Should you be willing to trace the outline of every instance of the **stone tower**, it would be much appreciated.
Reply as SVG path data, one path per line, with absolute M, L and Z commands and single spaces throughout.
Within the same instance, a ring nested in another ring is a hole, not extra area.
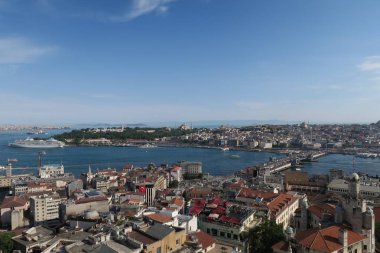
M 301 202 L 301 216 L 300 231 L 303 231 L 307 229 L 308 221 L 308 212 L 309 204 L 307 198 L 308 197 L 304 197 Z

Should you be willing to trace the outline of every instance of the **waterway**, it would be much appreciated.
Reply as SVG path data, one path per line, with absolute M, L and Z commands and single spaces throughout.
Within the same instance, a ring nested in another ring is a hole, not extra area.
M 93 171 L 97 169 L 103 169 L 109 167 L 119 169 L 126 164 L 132 164 L 135 166 L 144 167 L 153 161 L 156 165 L 165 164 L 172 164 L 178 161 L 184 160 L 193 161 L 201 161 L 203 164 L 203 172 L 212 175 L 231 175 L 236 171 L 244 168 L 268 161 L 270 157 L 282 157 L 283 155 L 265 152 L 229 151 L 224 152 L 217 149 L 189 148 L 162 147 L 145 149 L 135 147 L 64 147 L 66 148 L 49 149 L 43 150 L 47 153 L 43 157 L 43 164 L 58 164 L 62 163 L 65 167 L 65 171 L 73 173 L 77 177 L 83 172 L 87 171 L 89 164 Z M 325 173 L 331 168 L 344 169 L 348 174 L 353 170 L 375 175 L 380 174 L 380 159 L 373 159 L 355 158 L 355 166 L 353 166 L 353 156 L 345 155 L 334 155 L 336 154 L 323 157 L 316 162 L 309 163 L 303 165 L 302 170 L 315 174 Z M 12 166 L 16 168 L 13 173 L 37 173 L 37 156 L 40 149 L 14 148 L 8 146 L 8 143 L 18 139 L 24 139 L 28 136 L 22 132 L 0 132 L 0 165 L 6 165 L 7 159 L 11 159 L 15 158 L 19 161 Z M 58 132 L 50 131 L 49 134 L 54 134 Z M 47 136 L 36 136 L 39 137 L 49 137 Z M 235 155 L 235 159 L 230 157 Z

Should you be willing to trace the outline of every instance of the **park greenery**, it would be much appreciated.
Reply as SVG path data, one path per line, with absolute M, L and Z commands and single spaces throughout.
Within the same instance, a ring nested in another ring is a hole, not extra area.
M 5 253 L 9 253 L 12 252 L 13 248 L 13 246 L 12 237 L 16 235 L 12 232 L 0 232 L 0 250 Z
M 165 137 L 178 137 L 189 134 L 190 134 L 198 130 L 194 129 L 185 130 L 178 128 L 137 128 L 126 128 L 122 131 L 112 131 L 112 129 L 109 131 L 96 131 L 96 129 L 92 129 L 86 128 L 87 129 L 74 130 L 53 136 L 56 139 L 67 143 L 82 144 L 85 140 L 105 138 L 113 142 L 125 142 L 129 140 L 144 140 L 151 141 L 164 138 Z
M 285 239 L 283 231 L 282 224 L 277 225 L 274 221 L 267 220 L 252 229 L 249 233 L 249 253 L 265 253 L 272 252 L 272 246 L 278 242 Z
M 380 242 L 380 223 L 376 223 L 375 228 L 375 234 L 376 242 Z

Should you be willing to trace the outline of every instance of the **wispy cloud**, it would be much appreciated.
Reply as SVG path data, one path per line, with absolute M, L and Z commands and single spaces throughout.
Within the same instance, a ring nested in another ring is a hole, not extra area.
M 366 57 L 362 63 L 358 65 L 358 68 L 363 71 L 373 71 L 380 70 L 380 56 L 369 56 L 371 57 Z
M 41 57 L 49 54 L 56 50 L 56 47 L 46 46 L 38 46 L 23 38 L 0 38 L 0 64 L 17 64 L 30 63 Z
M 109 20 L 116 22 L 126 22 L 136 18 L 140 16 L 148 14 L 154 12 L 161 14 L 166 13 L 169 9 L 169 4 L 177 0 L 133 0 L 132 6 L 131 7 L 129 11 L 122 15 L 116 16 L 112 16 Z

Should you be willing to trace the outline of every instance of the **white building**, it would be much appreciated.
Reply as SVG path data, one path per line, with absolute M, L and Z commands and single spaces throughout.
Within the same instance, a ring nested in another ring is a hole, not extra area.
M 59 175 L 63 175 L 64 173 L 64 166 L 62 165 L 46 165 L 42 167 L 41 167 L 39 171 L 39 177 L 42 178 L 48 178 L 53 177 Z
M 368 199 L 371 199 L 380 197 L 380 184 L 375 182 L 370 182 L 366 184 L 360 182 L 360 195 Z M 342 195 L 350 193 L 349 192 L 349 184 L 346 180 L 342 179 L 335 179 L 330 182 L 327 187 L 329 192 L 332 192 L 337 193 Z

